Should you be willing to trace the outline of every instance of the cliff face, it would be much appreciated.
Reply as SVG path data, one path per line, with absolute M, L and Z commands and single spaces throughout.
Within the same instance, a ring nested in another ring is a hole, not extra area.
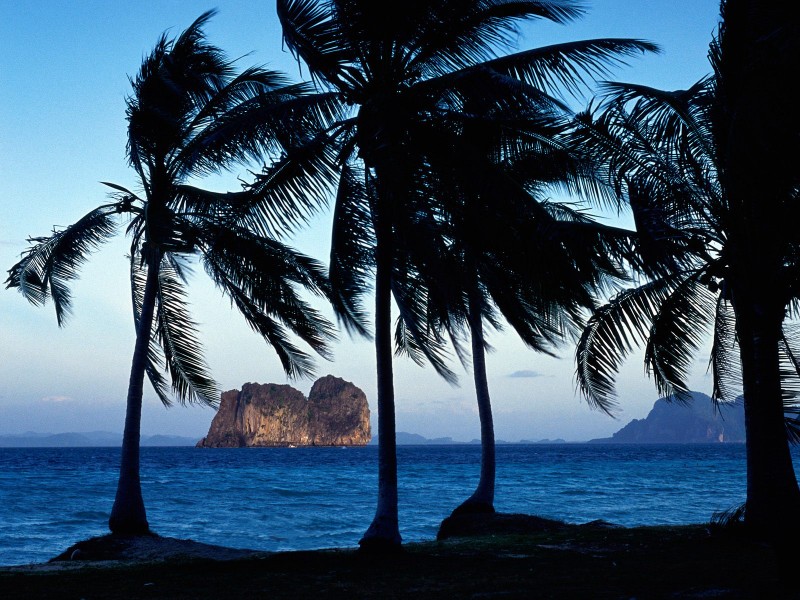
M 207 436 L 198 442 L 197 447 L 226 447 L 335 446 L 366 445 L 371 439 L 369 407 L 364 392 L 351 383 L 328 374 L 313 383 L 308 399 L 299 391 L 289 385 L 245 383 L 240 390 L 233 390 L 222 393 L 220 407 L 212 422 Z
M 634 419 L 610 438 L 589 440 L 596 443 L 740 443 L 745 441 L 744 412 L 741 400 L 731 405 L 721 405 L 716 412 L 708 395 L 694 392 L 690 405 L 685 405 L 662 398 L 656 401 L 653 408 L 645 419 Z

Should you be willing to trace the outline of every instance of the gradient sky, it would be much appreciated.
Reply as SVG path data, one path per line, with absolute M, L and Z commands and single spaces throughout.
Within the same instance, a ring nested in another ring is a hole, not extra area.
M 259 64 L 283 71 L 296 80 L 305 76 L 282 46 L 273 2 L 242 1 L 148 0 L 121 3 L 111 0 L 0 0 L 0 255 L 2 277 L 27 247 L 26 237 L 47 235 L 53 227 L 70 224 L 107 199 L 101 180 L 136 187 L 134 176 L 126 161 L 125 99 L 130 90 L 129 80 L 163 31 L 178 34 L 208 8 L 220 10 L 205 29 L 210 41 L 224 49 L 242 67 Z M 15 291 L 0 288 L 0 434 L 101 430 L 122 432 L 129 366 L 134 342 L 126 259 L 128 242 L 123 233 L 92 256 L 73 288 L 74 312 L 66 327 L 58 329 L 52 305 L 32 307 Z M 627 360 L 618 379 L 619 409 L 616 420 L 591 409 L 576 393 L 572 344 L 563 346 L 560 359 L 548 358 L 529 351 L 510 333 L 495 333 L 488 339 L 495 349 L 487 360 L 498 440 L 557 438 L 576 441 L 608 436 L 633 418 L 645 418 L 657 396 L 653 383 L 645 375 L 640 354 Z M 631 59 L 628 66 L 615 69 L 612 79 L 671 89 L 686 88 L 710 71 L 706 50 L 718 23 L 718 0 L 587 0 L 587 15 L 566 27 L 540 22 L 525 27 L 519 50 L 565 41 L 603 37 L 641 38 L 661 45 L 662 53 Z M 222 390 L 239 388 L 243 382 L 290 383 L 307 394 L 313 380 L 288 382 L 273 352 L 246 325 L 199 269 L 190 283 L 191 307 L 200 329 L 208 363 Z M 462 382 L 456 388 L 441 380 L 430 367 L 423 368 L 399 358 L 395 367 L 398 430 L 466 441 L 480 436 L 470 374 L 456 364 Z M 376 418 L 374 352 L 370 341 L 351 339 L 343 332 L 332 362 L 318 360 L 318 374 L 340 376 L 364 389 Z M 165 410 L 147 386 L 143 409 L 142 434 L 204 435 L 215 413 L 209 408 L 176 406 Z M 292 242 L 298 249 L 326 261 L 330 218 L 326 212 Z M 248 178 L 245 167 L 203 184 L 221 191 L 238 188 L 237 177 Z M 710 394 L 711 380 L 704 373 L 708 355 L 700 355 L 693 388 Z

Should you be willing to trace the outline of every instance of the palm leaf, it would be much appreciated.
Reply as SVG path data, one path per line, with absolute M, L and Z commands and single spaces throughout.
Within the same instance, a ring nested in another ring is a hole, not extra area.
M 231 197 L 233 201 L 230 207 L 231 217 L 239 224 L 268 237 L 279 238 L 295 231 L 329 202 L 338 178 L 334 151 L 327 136 L 319 133 L 286 150 L 283 156 L 266 167 L 245 188 L 243 192 Z
M 115 205 L 103 205 L 92 211 L 75 223 L 61 230 L 54 230 L 53 234 L 47 237 L 29 238 L 28 242 L 32 244 L 23 254 L 21 260 L 8 271 L 9 275 L 6 281 L 7 288 L 17 288 L 28 301 L 36 305 L 44 305 L 48 299 L 52 299 L 55 308 L 58 325 L 62 327 L 71 311 L 71 298 L 68 282 L 78 278 L 80 267 L 86 262 L 89 254 L 116 233 Z
M 228 281 L 225 277 L 223 269 L 214 264 L 213 256 L 206 259 L 206 270 L 216 274 L 215 278 L 233 304 L 239 311 L 253 330 L 263 337 L 276 353 L 287 376 L 291 378 L 312 377 L 316 368 L 310 356 L 292 343 L 285 330 L 276 319 L 272 318 L 262 307 L 232 282 Z
M 741 362 L 736 335 L 736 323 L 733 309 L 729 302 L 720 293 L 716 305 L 716 313 L 714 317 L 714 334 L 709 365 L 713 373 L 713 383 L 712 400 L 717 403 L 722 402 L 731 402 L 742 394 Z
M 562 90 L 576 97 L 590 89 L 593 82 L 611 73 L 611 66 L 626 65 L 625 58 L 649 52 L 660 52 L 659 47 L 655 44 L 641 40 L 605 38 L 605 39 L 585 40 L 545 46 L 487 61 L 483 66 L 507 75 L 515 80 L 522 81 L 536 89 L 545 91 L 551 94 L 559 94 Z
M 253 329 L 275 348 L 287 373 L 292 377 L 304 376 L 312 374 L 313 364 L 307 354 L 300 351 L 291 343 L 278 322 L 282 323 L 323 357 L 330 358 L 326 342 L 335 338 L 335 332 L 330 323 L 299 296 L 295 288 L 302 288 L 327 297 L 330 290 L 322 265 L 276 241 L 257 237 L 245 230 L 217 229 L 208 228 L 204 233 L 203 246 L 203 262 L 206 270 L 221 290 L 240 311 Z
M 651 325 L 645 351 L 645 362 L 648 374 L 653 376 L 660 396 L 671 397 L 680 402 L 690 402 L 691 394 L 686 383 L 690 374 L 694 355 L 701 346 L 712 324 L 717 306 L 716 295 L 711 293 L 706 286 L 698 282 L 697 277 L 687 277 L 677 285 L 662 303 Z
M 335 86 L 341 81 L 344 74 L 350 71 L 348 65 L 352 60 L 352 51 L 341 37 L 337 24 L 328 10 L 330 6 L 313 0 L 278 0 L 276 4 L 277 12 L 282 28 L 284 44 L 296 58 L 302 58 L 313 78 Z
M 447 348 L 447 340 L 439 333 L 439 328 L 430 326 L 433 320 L 428 312 L 430 308 L 428 302 L 430 298 L 413 272 L 398 273 L 396 269 L 392 281 L 392 294 L 398 309 L 399 315 L 396 321 L 395 334 L 395 342 L 396 354 L 408 356 L 418 365 L 431 364 L 437 373 L 452 385 L 457 385 L 458 377 L 447 364 L 449 355 Z
M 779 349 L 781 380 L 781 387 L 787 435 L 791 444 L 800 444 L 800 327 L 797 322 L 788 321 L 783 324 L 782 338 L 779 344 Z
M 557 23 L 566 23 L 584 14 L 584 8 L 572 0 L 549 1 L 533 0 L 522 0 L 509 2 L 504 0 L 470 4 L 451 0 L 446 2 L 430 3 L 420 3 L 428 9 L 426 17 L 409 38 L 414 42 L 409 45 L 420 50 L 411 65 L 415 69 L 425 69 L 432 77 L 452 70 L 487 61 L 495 56 L 498 51 L 512 47 L 519 38 L 519 25 L 522 21 L 540 18 Z
M 576 347 L 576 376 L 579 389 L 591 406 L 612 415 L 615 405 L 615 376 L 625 358 L 646 340 L 651 325 L 660 308 L 676 286 L 680 285 L 682 278 L 678 277 L 673 279 L 666 278 L 649 282 L 637 287 L 620 292 L 591 316 Z
M 161 263 L 158 280 L 159 284 L 157 296 L 158 304 L 156 316 L 156 332 L 164 353 L 165 362 L 170 375 L 172 392 L 181 403 L 202 403 L 212 407 L 218 405 L 220 393 L 215 381 L 208 374 L 208 368 L 203 358 L 202 348 L 197 335 L 197 325 L 189 316 L 185 289 L 180 274 L 172 260 L 165 258 Z
M 331 302 L 337 317 L 349 332 L 366 337 L 370 335 L 365 325 L 366 315 L 363 305 L 363 296 L 368 290 L 374 267 L 374 234 L 371 215 L 369 211 L 369 198 L 363 183 L 363 173 L 354 169 L 349 165 L 345 165 L 341 173 L 333 218 L 331 240 L 329 275 L 332 288 Z
M 182 169 L 176 175 L 181 178 L 190 174 L 199 175 L 218 172 L 235 164 L 272 157 L 278 158 L 291 149 L 302 144 L 315 132 L 323 131 L 330 120 L 341 117 L 341 104 L 332 94 L 311 94 L 309 84 L 288 84 L 275 88 L 284 76 L 277 72 L 262 72 L 261 77 L 251 76 L 250 85 L 255 86 L 257 81 L 261 83 L 261 89 L 253 97 L 243 99 L 237 104 L 220 113 L 214 112 L 201 123 L 203 127 L 185 144 L 175 161 Z M 209 111 L 219 110 L 210 106 Z

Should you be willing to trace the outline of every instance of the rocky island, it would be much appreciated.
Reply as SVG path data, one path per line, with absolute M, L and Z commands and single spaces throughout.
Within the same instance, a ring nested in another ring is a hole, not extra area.
M 299 390 L 284 384 L 245 383 L 240 390 L 222 392 L 220 405 L 206 436 L 197 443 L 197 447 L 290 447 L 313 446 L 364 446 L 371 440 L 370 414 L 366 394 L 352 383 L 328 374 L 314 382 L 307 399 Z
M 730 404 L 722 403 L 715 408 L 710 397 L 698 392 L 691 392 L 692 400 L 685 404 L 666 398 L 662 398 L 656 401 L 653 408 L 645 419 L 634 419 L 614 434 L 611 438 L 593 439 L 589 443 L 739 443 L 745 442 L 744 410 L 741 398 Z

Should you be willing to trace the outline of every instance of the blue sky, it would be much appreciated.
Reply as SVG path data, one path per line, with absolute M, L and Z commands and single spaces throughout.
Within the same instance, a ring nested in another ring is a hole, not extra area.
M 283 71 L 296 80 L 302 77 L 294 60 L 283 50 L 273 2 L 172 0 L 127 2 L 74 0 L 0 0 L 0 208 L 0 266 L 4 275 L 27 246 L 26 237 L 48 234 L 54 226 L 67 225 L 107 199 L 102 180 L 135 187 L 135 179 L 125 160 L 125 98 L 142 59 L 164 31 L 178 34 L 204 11 L 215 7 L 219 11 L 206 28 L 207 37 L 243 67 L 259 64 Z M 73 287 L 74 312 L 66 327 L 58 329 L 51 304 L 43 308 L 29 305 L 17 292 L 0 288 L 0 433 L 122 430 L 128 374 L 134 338 L 125 255 L 128 242 L 122 234 L 92 257 Z M 489 338 L 495 349 L 488 361 L 497 437 L 505 440 L 560 438 L 576 441 L 609 435 L 633 418 L 644 418 L 657 396 L 652 382 L 645 377 L 640 356 L 634 355 L 623 367 L 618 386 L 620 409 L 617 421 L 590 409 L 575 391 L 572 345 L 565 345 L 558 360 L 527 351 L 509 332 Z M 616 68 L 611 78 L 669 89 L 685 88 L 709 72 L 707 49 L 718 22 L 719 4 L 716 0 L 587 0 L 587 15 L 565 27 L 542 22 L 525 26 L 519 50 L 565 41 L 603 37 L 640 38 L 660 44 L 663 53 L 632 59 L 627 67 Z M 200 326 L 208 363 L 222 390 L 238 388 L 246 381 L 287 383 L 275 355 L 245 324 L 199 270 L 190 286 L 192 311 Z M 459 367 L 461 386 L 452 388 L 429 369 L 399 358 L 395 368 L 398 430 L 465 440 L 480 437 L 470 374 Z M 361 386 L 375 411 L 374 351 L 369 341 L 351 339 L 343 333 L 332 362 L 318 360 L 318 375 L 333 374 Z M 199 437 L 204 435 L 214 414 L 212 409 L 196 407 L 163 408 L 148 388 L 145 394 L 142 429 L 144 434 L 169 433 Z M 298 248 L 325 261 L 329 237 L 327 213 L 321 215 L 293 241 Z M 218 190 L 236 189 L 238 176 L 248 178 L 245 167 L 203 183 Z M 701 355 L 693 388 L 710 393 L 710 382 L 704 375 L 706 357 Z M 307 394 L 313 380 L 288 381 Z

